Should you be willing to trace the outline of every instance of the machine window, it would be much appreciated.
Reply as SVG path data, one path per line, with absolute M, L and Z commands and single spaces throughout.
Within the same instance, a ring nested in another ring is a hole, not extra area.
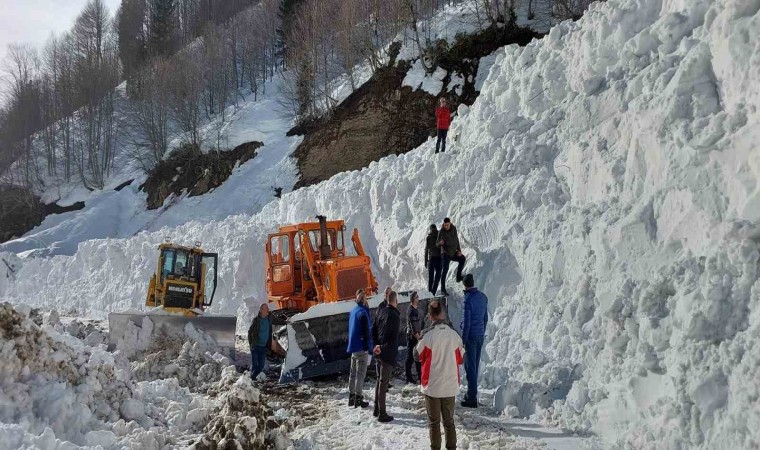
M 327 230 L 327 234 L 328 244 L 330 248 L 331 252 L 335 250 L 343 250 L 343 238 L 342 231 L 337 232 L 337 237 L 336 234 L 336 230 L 332 228 Z M 317 230 L 313 230 L 309 232 L 310 243 L 313 251 L 318 253 L 320 245 L 320 232 Z
M 295 260 L 297 261 L 301 261 L 302 259 L 301 247 L 300 236 L 296 235 L 294 239 L 294 252 Z
M 277 236 L 273 236 L 270 240 L 270 258 L 273 263 L 286 263 L 290 261 L 290 250 L 289 239 L 287 235 L 281 235 Z
M 163 258 L 162 277 L 166 276 L 173 272 L 173 269 L 175 257 L 175 250 L 165 250 Z
M 190 269 L 188 263 L 188 257 L 187 252 L 181 251 L 177 251 L 176 256 L 176 260 L 174 268 L 174 275 L 179 276 L 190 276 Z

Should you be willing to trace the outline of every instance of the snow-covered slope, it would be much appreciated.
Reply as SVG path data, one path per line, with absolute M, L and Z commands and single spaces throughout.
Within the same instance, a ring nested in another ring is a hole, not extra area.
M 557 25 L 547 37 L 524 48 L 508 47 L 494 62 L 480 97 L 470 110 L 461 107 L 450 134 L 452 151 L 433 156 L 431 141 L 407 155 L 388 157 L 359 172 L 341 174 L 321 184 L 291 193 L 252 216 L 234 216 L 218 222 L 190 222 L 169 231 L 175 241 L 202 241 L 207 250 L 220 252 L 220 299 L 213 311 L 240 314 L 242 327 L 264 297 L 264 241 L 278 224 L 312 218 L 317 213 L 345 219 L 350 227 L 358 227 L 383 285 L 423 287 L 422 245 L 429 224 L 449 215 L 460 230 L 470 270 L 492 301 L 483 387 L 495 388 L 498 406 L 513 405 L 524 413 L 536 412 L 567 427 L 598 432 L 611 443 L 656 447 L 751 448 L 760 444 L 757 367 L 760 363 L 760 154 L 756 147 L 760 124 L 760 40 L 760 4 L 757 0 L 701 1 L 614 0 L 594 6 L 581 21 Z M 21 268 L 0 279 L 0 298 L 37 305 L 69 307 L 90 315 L 141 306 L 156 247 L 167 233 L 163 231 L 128 238 L 83 242 L 75 255 L 20 261 L 4 256 Z
M 297 167 L 290 156 L 303 137 L 286 137 L 286 131 L 293 126 L 292 120 L 283 115 L 278 103 L 281 93 L 282 77 L 278 76 L 267 87 L 267 95 L 260 94 L 257 100 L 250 94 L 239 106 L 230 106 L 223 127 L 225 144 L 231 148 L 246 142 L 259 141 L 264 144 L 253 159 L 235 169 L 227 181 L 212 192 L 198 197 L 172 197 L 158 210 L 147 210 L 145 193 L 139 191 L 139 186 L 146 176 L 141 175 L 129 186 L 119 191 L 110 190 L 98 191 L 82 196 L 78 190 L 66 195 L 65 204 L 80 200 L 86 201 L 84 210 L 47 216 L 43 223 L 20 238 L 0 244 L 0 252 L 5 251 L 36 256 L 71 255 L 75 253 L 79 244 L 89 239 L 130 237 L 141 231 L 155 231 L 167 226 L 176 226 L 191 220 L 202 221 L 220 220 L 235 214 L 253 214 L 274 199 L 274 188 L 282 188 L 284 193 L 292 190 L 297 178 Z M 120 181 L 135 175 L 129 167 L 123 167 L 113 178 Z M 208 124 L 206 128 L 213 129 L 214 124 Z M 212 131 L 204 130 L 209 136 Z

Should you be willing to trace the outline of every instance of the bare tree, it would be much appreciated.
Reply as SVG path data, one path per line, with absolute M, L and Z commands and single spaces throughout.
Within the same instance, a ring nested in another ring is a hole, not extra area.
M 76 83 L 83 107 L 79 110 L 76 130 L 77 134 L 76 159 L 80 179 L 87 188 L 102 188 L 112 168 L 116 133 L 114 111 L 114 93 L 113 88 L 120 78 L 116 40 L 112 30 L 108 12 L 102 0 L 90 0 L 78 17 L 73 30 L 73 38 L 75 47 Z
M 33 134 L 40 125 L 39 108 L 40 95 L 39 86 L 39 73 L 40 65 L 37 53 L 32 47 L 12 44 L 8 48 L 8 55 L 4 72 L 9 82 L 9 100 L 13 108 L 13 114 L 8 116 L 11 146 L 15 149 L 14 157 L 22 167 L 24 185 L 29 186 L 38 178 L 37 167 L 33 152 Z
M 173 82 L 169 84 L 169 98 L 174 119 L 185 143 L 188 143 L 199 149 L 202 143 L 201 126 L 203 119 L 203 96 L 204 88 L 203 71 L 198 60 L 190 55 L 182 55 L 174 61 L 172 68 L 174 73 Z
M 131 149 L 130 154 L 140 165 L 146 171 L 152 168 L 163 158 L 169 147 L 169 143 L 173 136 L 173 131 L 170 118 L 171 114 L 170 89 L 174 75 L 174 68 L 166 59 L 157 58 L 152 61 L 151 67 L 140 72 L 142 88 L 137 97 L 130 102 L 127 112 L 127 123 L 129 130 L 127 137 L 127 143 Z
M 560 21 L 567 20 L 567 19 L 578 20 L 588 8 L 594 0 L 553 0 L 552 9 L 552 14 L 554 18 Z

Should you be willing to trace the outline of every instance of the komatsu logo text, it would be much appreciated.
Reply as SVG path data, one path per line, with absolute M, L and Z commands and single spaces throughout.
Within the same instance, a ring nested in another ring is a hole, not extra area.
M 168 287 L 168 291 L 171 292 L 183 294 L 191 294 L 193 293 L 193 289 L 192 287 L 184 286 L 179 286 L 169 285 Z

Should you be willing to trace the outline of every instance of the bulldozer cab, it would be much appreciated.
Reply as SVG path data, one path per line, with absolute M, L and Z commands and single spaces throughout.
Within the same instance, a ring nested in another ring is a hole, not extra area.
M 376 292 L 377 286 L 370 269 L 370 259 L 365 254 L 356 229 L 351 239 L 352 246 L 347 248 L 345 240 L 346 227 L 342 220 L 329 221 L 323 216 L 318 216 L 319 221 L 283 226 L 274 234 L 269 235 L 266 246 L 267 270 L 267 293 L 270 301 L 278 302 L 280 309 L 303 311 L 316 304 L 334 302 L 353 298 L 357 289 L 363 288 L 368 292 Z
M 159 250 L 158 270 L 151 279 L 146 304 L 147 306 L 160 307 L 175 312 L 184 312 L 191 314 L 195 310 L 203 311 L 212 304 L 217 284 L 217 266 L 218 256 L 214 253 L 204 253 L 200 246 L 190 247 L 185 247 L 168 242 L 160 245 Z
M 193 248 L 174 244 L 168 240 L 159 246 L 157 267 L 150 279 L 146 300 L 146 306 L 161 309 L 172 314 L 155 314 L 151 312 L 115 312 L 109 314 L 109 348 L 113 349 L 118 347 L 136 327 L 144 330 L 146 320 L 152 324 L 150 329 L 151 339 L 163 339 L 167 336 L 177 336 L 187 332 L 188 325 L 212 338 L 224 353 L 229 353 L 231 358 L 235 358 L 235 333 L 237 320 L 236 316 L 213 315 L 206 312 L 213 302 L 217 284 L 217 253 L 204 253 L 198 242 Z

